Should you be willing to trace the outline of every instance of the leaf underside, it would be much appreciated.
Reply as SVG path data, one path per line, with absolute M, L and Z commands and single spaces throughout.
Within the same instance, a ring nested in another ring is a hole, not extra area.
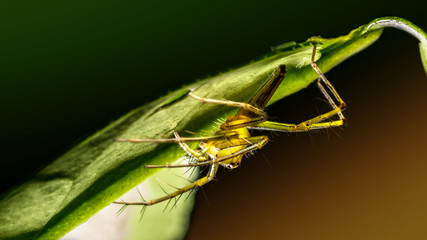
M 114 138 L 158 138 L 173 137 L 173 131 L 178 131 L 185 137 L 186 130 L 205 135 L 215 132 L 218 128 L 217 121 L 231 115 L 237 111 L 231 107 L 202 103 L 185 96 L 189 89 L 193 89 L 195 95 L 216 99 L 226 99 L 245 102 L 254 94 L 278 65 L 285 64 L 287 68 L 286 78 L 273 96 L 269 105 L 306 87 L 318 77 L 310 66 L 313 44 L 318 46 L 316 61 L 324 73 L 328 71 L 344 60 L 367 47 L 379 38 L 385 25 L 376 24 L 382 20 L 390 20 L 403 22 L 417 31 L 420 36 L 420 50 L 424 66 L 427 70 L 427 46 L 426 35 L 423 31 L 404 19 L 387 17 L 375 20 L 350 32 L 346 35 L 331 39 L 314 37 L 302 43 L 291 43 L 283 45 L 261 59 L 239 68 L 195 83 L 173 92 L 155 101 L 132 111 L 79 144 L 41 171 L 31 179 L 1 197 L 0 202 L 0 239 L 58 239 L 156 172 L 159 169 L 145 169 L 143 165 L 159 165 L 172 163 L 185 154 L 176 144 L 147 143 L 139 144 L 113 142 Z

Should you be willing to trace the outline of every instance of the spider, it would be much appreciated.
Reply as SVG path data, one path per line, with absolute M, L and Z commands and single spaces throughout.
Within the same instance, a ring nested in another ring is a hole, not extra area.
M 263 109 L 267 104 L 274 93 L 285 77 L 286 71 L 285 65 L 279 65 L 272 73 L 262 86 L 247 103 L 224 100 L 211 99 L 198 96 L 190 91 L 187 96 L 202 102 L 231 106 L 241 108 L 236 114 L 227 118 L 220 128 L 213 136 L 205 137 L 185 138 L 174 132 L 175 138 L 165 139 L 116 139 L 116 141 L 123 142 L 135 142 L 133 143 L 149 142 L 178 143 L 186 152 L 197 160 L 197 163 L 179 164 L 155 165 L 146 165 L 145 168 L 171 168 L 192 167 L 205 165 L 209 165 L 209 169 L 206 176 L 202 177 L 197 180 L 162 197 L 150 200 L 143 200 L 138 202 L 116 201 L 114 203 L 126 206 L 131 205 L 142 205 L 146 206 L 153 205 L 178 196 L 186 192 L 202 186 L 211 181 L 216 174 L 220 165 L 230 169 L 238 168 L 245 154 L 261 148 L 266 145 L 269 139 L 267 135 L 255 136 L 250 135 L 249 129 L 253 129 L 286 132 L 306 132 L 311 130 L 328 128 L 340 126 L 345 123 L 345 118 L 342 113 L 346 105 L 337 92 L 321 71 L 315 62 L 316 45 L 314 44 L 311 61 L 311 65 L 314 71 L 318 74 L 317 85 L 330 105 L 332 110 L 308 120 L 302 122 L 298 124 L 291 124 L 269 121 L 267 114 Z M 200 142 L 199 149 L 191 149 L 186 142 L 196 141 Z M 330 119 L 334 116 L 339 116 L 335 121 Z

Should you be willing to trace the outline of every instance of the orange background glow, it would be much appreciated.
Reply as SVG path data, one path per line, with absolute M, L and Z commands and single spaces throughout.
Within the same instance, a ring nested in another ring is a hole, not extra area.
M 348 126 L 333 131 L 304 134 L 268 134 L 273 139 L 261 152 L 243 161 L 241 168 L 231 171 L 224 170 L 217 178 L 217 182 L 205 187 L 204 190 L 208 203 L 200 190 L 188 239 L 216 239 L 224 237 L 230 239 L 427 239 L 427 106 L 427 80 L 419 59 L 415 41 L 407 40 L 408 46 L 386 50 L 386 44 L 378 43 L 371 48 L 382 48 L 384 55 L 374 55 L 376 51 L 363 53 L 337 67 L 327 75 L 349 107 L 344 113 L 348 120 Z M 304 115 L 313 105 L 307 104 L 307 99 L 318 90 L 312 87 L 301 93 L 284 100 L 271 107 L 269 113 L 279 121 L 305 119 L 289 115 Z M 304 100 L 304 104 L 294 105 Z M 316 108 L 310 112 L 316 114 Z

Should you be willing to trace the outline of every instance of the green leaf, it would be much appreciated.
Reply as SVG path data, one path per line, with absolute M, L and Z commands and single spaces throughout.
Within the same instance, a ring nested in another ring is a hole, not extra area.
M 144 169 L 143 165 L 172 163 L 185 154 L 176 144 L 166 144 L 146 143 L 138 144 L 113 142 L 114 138 L 160 138 L 171 137 L 174 130 L 185 136 L 185 130 L 201 133 L 214 132 L 218 129 L 217 122 L 238 111 L 231 107 L 202 103 L 185 96 L 188 90 L 193 88 L 195 95 L 217 99 L 227 99 L 237 101 L 247 101 L 265 81 L 270 73 L 280 64 L 285 64 L 288 70 L 286 78 L 272 98 L 270 104 L 304 88 L 316 79 L 317 75 L 310 66 L 313 44 L 318 46 L 316 60 L 321 69 L 326 72 L 354 54 L 364 49 L 378 39 L 382 32 L 382 28 L 393 26 L 409 32 L 420 40 L 421 55 L 426 70 L 426 33 L 411 23 L 401 18 L 388 17 L 377 19 L 352 31 L 346 35 L 331 39 L 314 37 L 302 43 L 290 43 L 280 46 L 261 59 L 239 68 L 195 83 L 173 92 L 153 102 L 134 110 L 79 144 L 41 171 L 31 179 L 4 195 L 0 198 L 0 239 L 57 239 L 136 186 L 158 171 L 157 169 Z
M 130 240 L 153 239 L 183 239 L 189 226 L 191 214 L 195 198 L 195 191 L 183 194 L 179 200 L 173 199 L 151 206 L 147 209 L 140 206 L 130 206 L 126 207 L 118 204 L 111 204 L 93 216 L 86 222 L 64 236 L 64 239 L 125 239 Z M 163 169 L 154 175 L 150 177 L 141 184 L 121 197 L 121 200 L 128 201 L 142 201 L 142 199 L 151 199 L 161 197 L 165 194 L 164 191 L 171 192 L 175 190 L 175 186 L 185 185 L 192 181 L 196 180 L 198 176 L 196 169 L 178 168 L 172 168 L 170 169 Z
M 427 34 L 420 28 L 408 20 L 396 17 L 384 17 L 376 19 L 367 25 L 366 32 L 387 27 L 391 27 L 399 29 L 405 31 L 413 36 L 419 40 L 420 53 L 422 62 L 425 70 L 427 74 Z

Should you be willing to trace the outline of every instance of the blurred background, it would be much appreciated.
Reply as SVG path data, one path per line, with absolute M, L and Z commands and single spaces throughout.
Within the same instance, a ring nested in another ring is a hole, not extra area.
M 301 42 L 312 36 L 336 37 L 381 16 L 398 16 L 408 19 L 427 31 L 427 15 L 422 1 L 389 1 L 385 2 L 359 1 L 352 4 L 335 1 L 300 2 L 294 1 L 221 1 L 211 2 L 189 1 L 146 2 L 140 1 L 7 1 L 0 1 L 0 64 L 1 144 L 0 179 L 2 192 L 23 181 L 77 143 L 125 113 L 187 83 L 242 65 L 269 52 L 271 47 L 289 41 Z M 345 113 L 349 124 L 341 129 L 303 134 L 269 134 L 274 140 L 259 153 L 243 162 L 242 167 L 232 171 L 221 170 L 216 181 L 203 188 L 205 194 L 199 193 L 187 239 L 246 238 L 333 239 L 425 239 L 427 235 L 427 150 L 425 137 L 427 133 L 427 78 L 421 64 L 416 40 L 407 34 L 387 28 L 382 37 L 374 45 L 335 68 L 327 76 L 349 106 Z M 326 110 L 317 89 L 312 86 L 269 107 L 267 112 L 275 120 L 283 122 L 299 122 Z

